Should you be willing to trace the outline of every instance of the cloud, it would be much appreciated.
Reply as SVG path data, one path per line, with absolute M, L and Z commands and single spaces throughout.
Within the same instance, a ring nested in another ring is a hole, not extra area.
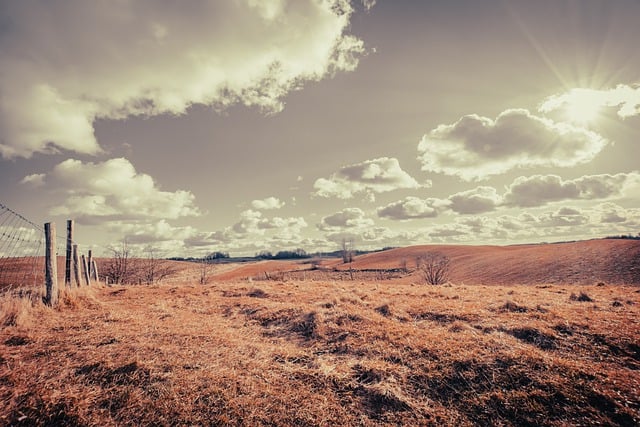
M 577 208 L 564 207 L 554 212 L 545 213 L 533 218 L 527 222 L 533 222 L 538 227 L 550 228 L 551 227 L 565 227 L 583 225 L 588 224 L 590 217 Z
M 34 187 L 40 187 L 44 185 L 44 182 L 45 174 L 32 174 L 27 176 L 26 176 L 19 182 L 22 184 L 26 184 L 30 185 Z
M 423 199 L 413 196 L 409 196 L 399 201 L 391 203 L 386 206 L 379 208 L 377 211 L 379 217 L 395 220 L 402 220 L 432 218 L 437 218 L 442 212 L 452 211 L 456 213 L 465 215 L 470 214 L 477 214 L 494 210 L 501 204 L 501 198 L 497 193 L 496 188 L 482 186 L 466 191 L 457 193 L 446 199 L 431 198 Z
M 496 188 L 484 186 L 479 186 L 474 189 L 457 193 L 449 197 L 448 199 L 450 203 L 449 208 L 453 211 L 460 214 L 477 214 L 495 210 L 501 203 L 502 199 L 497 193 Z
M 591 175 L 584 176 L 573 180 L 564 180 L 556 175 L 535 175 L 528 177 L 518 177 L 509 186 L 504 195 L 504 204 L 512 206 L 528 207 L 541 206 L 550 202 L 565 200 L 587 200 L 602 199 L 622 195 L 626 192 L 627 188 L 640 182 L 640 175 L 636 172 L 627 173 Z
M 299 234 L 300 230 L 308 225 L 303 217 L 291 217 L 285 218 L 279 217 L 265 218 L 262 212 L 249 209 L 240 213 L 240 220 L 231 227 L 225 234 L 230 237 L 239 238 L 255 235 L 262 235 L 269 230 L 276 231 L 281 235 L 289 236 Z
M 96 119 L 121 119 L 134 115 L 183 114 L 193 104 L 210 105 L 219 110 L 235 103 L 259 107 L 268 112 L 276 112 L 283 108 L 282 98 L 289 92 L 300 88 L 305 81 L 317 81 L 340 71 L 353 71 L 364 52 L 363 42 L 346 33 L 353 10 L 348 0 L 257 1 L 253 0 L 227 1 L 205 0 L 187 4 L 160 4 L 152 0 L 123 0 L 117 2 L 71 0 L 63 2 L 39 2 L 37 8 L 28 2 L 0 2 L 0 15 L 3 19 L 0 53 L 3 68 L 0 77 L 0 155 L 4 157 L 29 157 L 36 152 L 55 152 L 61 149 L 87 154 L 100 153 L 101 149 L 95 137 L 93 124 Z
M 589 162 L 604 148 L 608 141 L 595 132 L 565 123 L 557 123 L 545 118 L 538 117 L 523 109 L 512 109 L 503 112 L 494 120 L 476 115 L 465 116 L 452 125 L 440 125 L 424 136 L 418 145 L 419 157 L 423 170 L 458 176 L 465 180 L 484 179 L 491 175 L 497 175 L 518 167 L 533 167 L 537 166 L 558 167 L 567 167 Z
M 244 254 L 249 254 L 262 250 L 268 250 L 272 251 L 308 247 L 316 244 L 302 236 L 302 230 L 308 226 L 303 217 L 265 217 L 262 212 L 249 209 L 240 213 L 240 219 L 234 224 L 221 230 L 210 232 L 199 232 L 195 233 L 184 241 L 185 246 L 191 248 L 214 250 L 239 251 Z
M 428 218 L 434 218 L 438 216 L 439 212 L 447 207 L 447 202 L 440 199 L 431 198 L 425 199 L 421 199 L 417 197 L 409 196 L 402 200 L 390 204 L 377 210 L 378 217 L 396 220 L 402 220 Z
M 396 158 L 383 157 L 343 167 L 328 179 L 322 178 L 316 180 L 314 184 L 315 195 L 322 197 L 335 197 L 343 199 L 348 199 L 359 193 L 366 193 L 370 199 L 374 199 L 374 193 L 379 193 L 402 189 L 413 189 L 422 187 L 418 182 L 400 167 L 399 162 Z
M 373 226 L 374 222 L 370 218 L 366 218 L 365 212 L 358 208 L 347 208 L 326 217 L 323 217 L 320 224 L 318 224 L 318 229 L 324 231 L 333 231 L 346 228 L 360 228 Z
M 621 84 L 611 89 L 601 90 L 586 88 L 575 88 L 561 94 L 552 95 L 544 100 L 539 107 L 539 111 L 544 112 L 549 112 L 564 108 L 570 109 L 576 106 L 605 107 L 618 107 L 617 113 L 619 117 L 626 118 L 640 114 L 640 86 L 636 85 L 627 85 Z
M 605 224 L 614 223 L 622 223 L 626 222 L 629 216 L 625 209 L 613 203 L 605 203 L 600 205 L 595 208 L 598 212 L 600 216 L 600 221 Z
M 253 200 L 251 203 L 252 208 L 258 210 L 273 210 L 282 208 L 286 204 L 275 197 L 269 197 L 261 200 Z
M 84 163 L 78 160 L 68 159 L 56 165 L 50 173 L 37 175 L 46 188 L 63 191 L 67 197 L 64 203 L 50 210 L 52 215 L 66 215 L 88 223 L 96 224 L 107 221 L 137 220 L 153 218 L 174 219 L 182 217 L 201 215 L 199 209 L 194 205 L 195 197 L 191 192 L 180 190 L 173 192 L 161 191 L 151 176 L 137 172 L 132 164 L 125 158 L 116 158 L 99 163 Z M 23 182 L 33 180 L 31 175 L 24 178 Z

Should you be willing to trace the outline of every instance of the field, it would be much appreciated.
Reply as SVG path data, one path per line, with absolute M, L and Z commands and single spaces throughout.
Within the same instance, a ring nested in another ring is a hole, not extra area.
M 4 295 L 0 301 L 0 425 L 453 425 L 638 425 L 640 418 L 640 288 L 637 281 L 638 242 L 606 243 L 580 242 L 568 246 L 536 245 L 517 247 L 440 247 L 455 261 L 451 283 L 439 286 L 424 285 L 416 273 L 377 280 L 333 280 L 331 274 L 346 268 L 337 261 L 324 264 L 325 280 L 317 271 L 304 280 L 288 277 L 286 272 L 310 268 L 304 263 L 270 262 L 220 267 L 207 285 L 197 284 L 197 266 L 182 263 L 181 278 L 152 286 L 96 286 L 65 292 L 58 308 L 48 308 L 38 302 L 37 292 L 22 291 Z M 375 253 L 355 259 L 353 269 L 390 270 L 432 247 L 418 247 Z M 504 278 L 496 284 L 489 283 L 493 274 Z M 602 253 L 617 254 L 601 260 Z

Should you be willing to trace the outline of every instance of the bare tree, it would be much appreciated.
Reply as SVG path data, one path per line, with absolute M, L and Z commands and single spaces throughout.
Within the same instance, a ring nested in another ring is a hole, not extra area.
M 157 248 L 149 247 L 146 250 L 146 257 L 142 260 L 141 279 L 147 284 L 151 284 L 159 282 L 164 279 L 171 276 L 176 273 L 176 268 L 172 266 L 170 262 L 165 259 L 159 257 Z
M 199 283 L 203 285 L 207 284 L 209 280 L 209 276 L 211 272 L 213 269 L 213 267 L 209 261 L 205 258 L 200 261 L 200 274 Z
M 426 283 L 432 285 L 440 285 L 445 283 L 449 280 L 449 276 L 451 264 L 450 258 L 440 253 L 434 252 L 429 252 L 417 258 L 417 267 Z
M 354 243 L 353 239 L 349 239 L 343 238 L 341 244 L 341 252 L 343 263 L 350 263 L 353 261 Z
M 106 278 L 108 278 L 109 282 L 115 284 L 122 284 L 127 283 L 133 269 L 129 259 L 131 254 L 126 241 L 124 239 L 119 247 L 111 247 L 109 248 L 112 254 L 112 258 L 106 261 L 106 265 L 104 269 Z
M 105 267 L 103 267 L 105 276 L 110 283 L 119 284 L 140 284 L 144 283 L 149 284 L 156 283 L 176 273 L 176 269 L 167 260 L 163 259 L 158 256 L 159 251 L 154 248 L 147 248 L 146 253 L 146 257 L 141 259 L 133 257 L 132 253 L 125 238 L 119 247 L 111 247 L 112 257 L 106 261 Z

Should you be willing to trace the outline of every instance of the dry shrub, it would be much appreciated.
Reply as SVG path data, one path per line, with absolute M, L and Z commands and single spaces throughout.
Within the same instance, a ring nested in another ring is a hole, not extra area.
M 576 293 L 571 293 L 569 298 L 573 301 L 584 302 L 592 302 L 594 301 L 589 295 L 584 292 L 580 292 L 579 295 L 574 294 Z
M 428 252 L 417 259 L 416 261 L 418 269 L 425 283 L 432 285 L 440 285 L 445 284 L 449 280 L 451 264 L 450 258 L 442 254 L 434 252 Z

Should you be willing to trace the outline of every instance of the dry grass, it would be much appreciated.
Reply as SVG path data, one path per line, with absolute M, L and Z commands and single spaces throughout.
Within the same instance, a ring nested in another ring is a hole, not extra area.
M 393 282 L 267 282 L 254 283 L 218 282 L 204 286 L 185 283 L 143 287 L 110 287 L 82 288 L 63 296 L 59 309 L 44 308 L 34 296 L 6 295 L 0 299 L 0 425 L 520 425 L 637 425 L 640 420 L 640 288 L 632 286 L 423 286 Z M 571 299 L 584 292 L 592 301 Z

